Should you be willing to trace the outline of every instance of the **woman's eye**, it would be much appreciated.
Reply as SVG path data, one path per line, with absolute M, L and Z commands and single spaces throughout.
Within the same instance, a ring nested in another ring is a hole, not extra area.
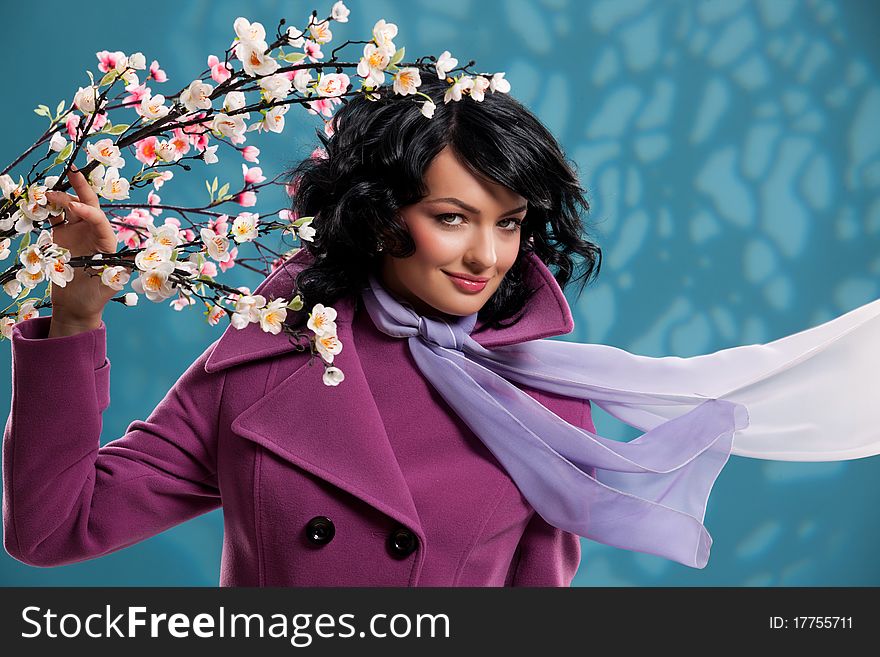
M 510 222 L 505 229 L 512 232 L 520 229 L 523 222 L 515 219 L 510 218 L 502 220 L 502 222 Z
M 437 218 L 440 223 L 447 226 L 457 226 L 461 224 L 455 223 L 451 223 L 446 220 L 453 220 L 457 218 L 463 219 L 462 215 L 454 214 L 445 214 L 437 216 Z

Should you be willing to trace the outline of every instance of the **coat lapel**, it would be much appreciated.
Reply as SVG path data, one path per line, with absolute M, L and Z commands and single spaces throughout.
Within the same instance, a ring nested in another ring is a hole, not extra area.
M 332 305 L 337 311 L 337 332 L 343 348 L 333 361 L 346 375 L 339 386 L 325 386 L 322 381 L 323 367 L 318 359 L 310 360 L 308 353 L 297 354 L 286 334 L 271 335 L 254 323 L 241 330 L 228 326 L 204 366 L 208 372 L 282 355 L 295 357 L 279 361 L 280 379 L 267 394 L 245 410 L 231 424 L 235 433 L 260 445 L 279 457 L 348 492 L 418 533 L 424 539 L 422 527 L 406 481 L 396 458 L 355 349 L 351 326 L 355 308 L 355 299 L 341 299 Z M 494 329 L 477 324 L 471 336 L 483 346 L 489 348 L 571 332 L 573 323 L 568 305 L 551 272 L 532 255 L 527 284 L 535 291 L 516 325 L 502 329 Z M 289 299 L 295 275 L 312 260 L 307 251 L 301 250 L 282 267 L 274 271 L 254 292 L 269 299 L 280 297 Z M 288 322 L 304 329 L 308 314 L 305 308 L 298 313 L 288 315 Z

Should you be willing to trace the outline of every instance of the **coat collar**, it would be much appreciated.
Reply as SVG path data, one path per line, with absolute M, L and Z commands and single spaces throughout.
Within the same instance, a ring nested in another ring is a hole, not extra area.
M 415 532 L 424 546 L 426 537 L 406 480 L 400 468 L 362 368 L 353 337 L 351 324 L 355 310 L 354 301 L 346 298 L 334 304 L 338 336 L 344 347 L 333 361 L 346 375 L 339 386 L 325 386 L 322 381 L 323 368 L 318 361 L 313 367 L 306 354 L 297 359 L 276 361 L 272 386 L 267 393 L 236 417 L 231 427 L 235 433 L 260 445 L 279 457 L 360 499 Z M 551 273 L 536 257 L 531 256 L 527 282 L 535 291 L 516 325 L 498 330 L 476 324 L 471 336 L 484 347 L 493 347 L 568 333 L 574 326 L 567 302 Z M 205 370 L 212 372 L 271 356 L 294 353 L 286 334 L 271 335 L 255 324 L 239 330 L 229 326 L 206 361 Z M 282 268 L 277 269 L 254 291 L 269 298 L 289 297 L 295 274 L 312 260 L 301 251 Z M 304 323 L 308 313 L 300 311 L 301 317 L 294 320 Z M 424 556 L 424 550 L 418 550 L 419 566 Z
M 512 326 L 500 329 L 491 328 L 478 321 L 470 336 L 483 347 L 492 348 L 571 333 L 574 325 L 569 305 L 551 272 L 535 254 L 529 252 L 527 259 L 526 285 L 536 290 L 520 314 L 520 320 Z M 293 351 L 289 339 L 283 332 L 276 335 L 263 331 L 258 324 L 252 323 L 243 329 L 228 326 L 205 364 L 206 371 L 213 372 L 236 365 Z M 301 249 L 281 267 L 272 272 L 257 288 L 253 294 L 260 294 L 269 299 L 280 297 L 289 298 L 297 274 L 312 262 L 312 257 L 305 249 Z M 350 325 L 355 311 L 355 299 L 349 297 L 337 301 L 333 306 L 337 313 L 336 325 Z M 304 326 L 308 316 L 308 309 L 304 308 L 287 320 L 295 326 Z

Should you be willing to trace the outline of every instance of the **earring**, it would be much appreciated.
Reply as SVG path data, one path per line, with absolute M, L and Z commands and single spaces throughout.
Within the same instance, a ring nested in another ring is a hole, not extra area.
M 384 247 L 384 243 L 381 239 L 377 241 L 377 244 L 376 251 L 379 252 L 383 251 Z

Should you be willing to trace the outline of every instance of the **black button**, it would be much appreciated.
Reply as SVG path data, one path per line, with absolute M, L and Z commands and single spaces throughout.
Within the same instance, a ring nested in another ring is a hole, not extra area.
M 317 545 L 324 545 L 330 542 L 335 534 L 335 527 L 331 519 L 325 516 L 316 516 L 309 521 L 306 528 L 307 537 L 309 541 Z
M 388 547 L 393 556 L 397 558 L 404 558 L 408 556 L 418 548 L 418 540 L 415 534 L 405 527 L 400 527 L 391 532 L 388 541 Z

